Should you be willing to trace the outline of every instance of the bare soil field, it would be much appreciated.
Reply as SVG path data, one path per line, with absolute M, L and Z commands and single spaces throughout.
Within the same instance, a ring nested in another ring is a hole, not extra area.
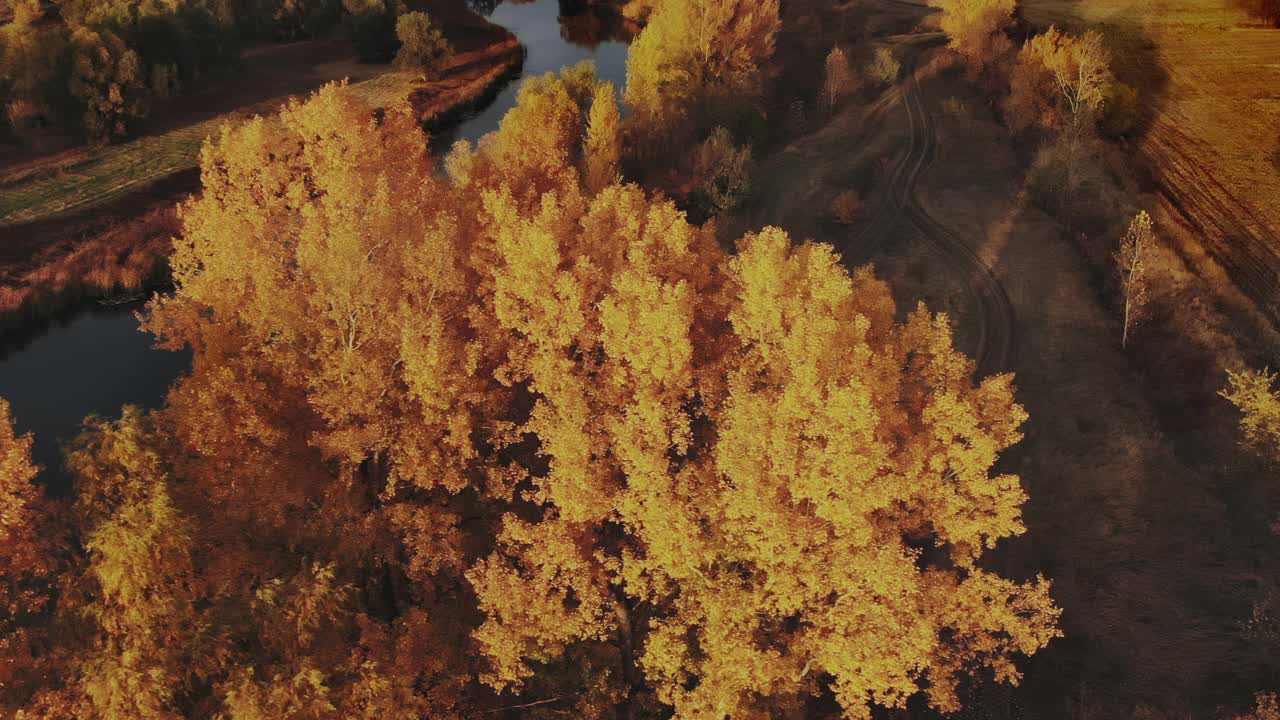
M 1061 225 L 1030 204 L 1023 183 L 1026 163 L 983 95 L 966 83 L 927 39 L 873 34 L 869 43 L 893 46 L 905 65 L 901 82 L 882 94 L 862 96 L 802 137 L 762 158 L 755 204 L 726 226 L 727 236 L 744 227 L 775 223 L 800 236 L 833 242 L 851 266 L 869 262 L 891 283 L 902 311 L 921 301 L 953 317 L 959 346 L 977 358 L 981 371 L 1015 371 L 1019 399 L 1030 412 L 1024 439 L 1005 459 L 1006 467 L 1021 475 L 1029 496 L 1025 535 L 1001 547 L 996 560 L 1003 572 L 1025 578 L 1041 572 L 1054 581 L 1054 598 L 1064 609 L 1062 638 L 1024 665 L 1025 679 L 1018 689 L 978 683 L 958 718 L 998 720 L 1227 718 L 1246 709 L 1256 691 L 1276 689 L 1275 662 L 1242 631 L 1257 597 L 1280 576 L 1280 544 L 1269 528 L 1279 512 L 1272 473 L 1238 447 L 1237 415 L 1216 393 L 1225 384 L 1225 369 L 1260 363 L 1277 336 L 1224 281 L 1169 237 L 1175 217 L 1170 193 L 1124 177 L 1133 154 L 1120 147 L 1110 154 L 1118 184 L 1109 192 L 1107 213 L 1121 219 L 1162 202 L 1161 236 L 1172 241 L 1159 248 L 1153 317 L 1122 352 L 1118 311 L 1107 268 L 1116 237 L 1068 238 Z M 1242 123 L 1214 141 L 1211 161 L 1241 173 L 1252 166 L 1242 160 L 1260 141 L 1261 124 Z M 867 203 L 861 220 L 848 229 L 831 221 L 827 207 L 837 192 L 859 190 Z M 885 2 L 875 23 L 901 33 L 904 12 L 925 28 L 924 9 Z M 1188 168 L 1194 182 L 1227 182 L 1219 169 Z M 1214 100 L 1188 97 L 1178 112 L 1208 111 Z M 1257 201 L 1271 191 L 1254 184 L 1236 202 Z M 921 707 L 893 717 L 935 717 Z M 1222 130 L 1206 115 L 1203 131 Z M 832 30 L 820 42 L 842 39 Z

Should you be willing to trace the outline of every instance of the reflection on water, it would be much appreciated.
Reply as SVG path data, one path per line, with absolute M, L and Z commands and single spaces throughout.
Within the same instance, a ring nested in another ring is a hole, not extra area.
M 492 21 L 513 31 L 527 50 L 522 72 L 524 76 L 542 75 L 585 60 L 594 61 L 598 78 L 612 81 L 621 92 L 625 81 L 627 50 L 627 36 L 617 23 L 598 19 L 592 20 L 583 18 L 597 14 L 588 10 L 561 17 L 561 0 L 536 0 L 532 2 L 505 2 L 496 5 L 488 16 Z M 474 143 L 485 134 L 496 130 L 501 119 L 515 103 L 520 81 L 514 81 L 500 91 L 492 103 L 455 127 L 440 131 L 433 136 L 433 146 L 441 156 L 458 139 Z
M 56 493 L 65 493 L 70 485 L 62 467 L 60 445 L 75 436 L 85 415 L 115 416 L 126 402 L 154 408 L 160 404 L 170 383 L 189 367 L 190 353 L 172 353 L 151 348 L 152 337 L 140 331 L 131 307 L 88 309 L 30 336 L 18 345 L 0 349 L 0 396 L 9 400 L 18 431 L 36 433 L 35 460 L 47 469 L 42 477 Z M 621 90 L 625 77 L 627 47 L 624 38 L 604 20 L 587 18 L 584 13 L 567 14 L 565 26 L 560 24 L 561 4 L 555 0 L 515 3 L 472 0 L 473 5 L 487 10 L 492 20 L 512 30 L 527 49 L 524 74 L 541 74 L 586 60 L 595 60 L 599 77 L 612 81 Z M 473 141 L 497 128 L 499 120 L 514 104 L 519 82 L 512 82 L 500 91 L 489 106 L 448 131 L 433 137 L 434 148 L 447 149 L 457 138 Z
M 603 43 L 610 42 L 629 44 L 633 35 L 632 29 L 628 27 L 623 18 L 617 15 L 585 10 L 572 15 L 562 14 L 560 18 L 561 38 L 572 44 L 594 50 Z M 621 84 L 618 78 L 608 77 L 617 84 Z M 562 12 L 565 3 L 561 0 Z M 625 53 L 623 53 L 623 62 L 625 66 Z M 621 71 L 625 74 L 625 67 Z
M 152 347 L 153 337 L 140 331 L 133 313 L 140 305 L 83 310 L 65 321 L 52 323 L 42 332 L 19 343 L 0 348 L 0 397 L 9 400 L 18 431 L 35 433 L 34 460 L 46 469 L 42 477 L 56 494 L 66 493 L 70 483 L 62 470 L 60 444 L 77 434 L 82 418 L 90 414 L 117 416 L 122 405 L 130 403 L 152 408 L 159 405 L 169 384 L 190 365 L 189 354 L 159 351 Z

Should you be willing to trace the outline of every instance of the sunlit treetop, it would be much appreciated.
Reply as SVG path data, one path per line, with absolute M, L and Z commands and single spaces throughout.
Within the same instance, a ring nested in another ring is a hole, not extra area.
M 753 717 L 798 710 L 830 690 L 849 717 L 866 718 L 871 704 L 898 708 L 920 691 L 940 710 L 957 709 L 956 682 L 982 668 L 1014 683 L 1016 657 L 1038 651 L 1057 633 L 1047 582 L 1006 580 L 980 566 L 986 549 L 1022 532 L 1020 479 L 992 469 L 1025 420 L 1006 375 L 973 382 L 973 362 L 953 349 L 949 320 L 920 308 L 899 324 L 888 288 L 865 269 L 850 274 L 830 246 L 797 242 L 775 227 L 742 237 L 729 253 L 711 225 L 694 226 L 670 200 L 616 180 L 617 110 L 612 90 L 584 67 L 528 82 L 496 135 L 453 149 L 439 176 L 420 127 L 403 107 L 375 117 L 340 84 L 281 114 L 225 129 L 202 152 L 203 194 L 185 204 L 173 262 L 175 293 L 152 303 L 146 323 L 169 345 L 194 349 L 192 372 L 177 382 L 161 412 L 92 423 L 68 456 L 84 488 L 73 521 L 84 548 L 59 611 L 85 624 L 63 650 L 70 659 L 40 701 L 78 717 L 215 715 L 228 718 L 467 717 L 512 698 L 487 692 L 554 687 L 587 716 L 606 716 L 621 705 L 680 716 Z

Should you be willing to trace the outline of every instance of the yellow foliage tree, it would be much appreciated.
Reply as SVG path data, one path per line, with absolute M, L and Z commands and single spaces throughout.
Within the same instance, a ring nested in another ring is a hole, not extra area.
M 39 661 L 33 654 L 32 643 L 44 636 L 39 622 L 50 601 L 51 575 L 55 567 L 51 556 L 56 547 L 52 539 L 46 536 L 49 509 L 38 487 L 32 483 L 39 469 L 31 461 L 32 436 L 15 434 L 8 404 L 0 398 L 0 659 L 0 715 L 24 700 L 22 691 L 38 672 Z
M 941 30 L 949 36 L 949 46 L 965 60 L 973 71 L 979 71 L 1006 53 L 1012 46 L 1005 32 L 1012 20 L 1018 0 L 930 0 L 930 4 L 941 9 Z
M 343 86 L 329 86 L 305 103 L 294 103 L 275 120 L 259 119 L 225 130 L 202 151 L 203 194 L 182 209 L 184 232 L 172 259 L 177 293 L 152 304 L 148 324 L 168 345 L 193 347 L 193 372 L 174 386 L 165 413 L 180 474 L 189 481 L 194 504 L 221 515 L 199 529 L 211 555 L 205 567 L 207 582 L 218 588 L 280 587 L 266 596 L 234 594 L 220 601 L 252 617 L 254 651 L 230 656 L 216 671 L 231 717 L 271 711 L 286 693 L 302 717 L 329 703 L 333 717 L 356 717 L 352 702 L 391 708 L 402 695 L 420 698 L 401 711 L 444 718 L 453 713 L 467 665 L 466 627 L 447 608 L 463 558 L 458 508 L 449 503 L 481 473 L 477 450 L 488 433 L 475 419 L 492 417 L 503 389 L 477 371 L 486 360 L 469 320 L 477 277 L 466 265 L 476 221 L 468 195 L 437 176 L 422 133 L 408 107 L 391 109 L 379 120 Z M 279 615 L 298 603 L 296 596 L 315 610 L 306 623 L 328 629 L 299 642 L 296 621 Z M 402 663 L 394 649 L 403 643 L 420 646 L 431 637 L 430 660 Z M 436 695 L 423 699 L 414 687 L 437 687 Z
M 936 708 L 955 710 L 957 678 L 974 666 L 987 666 L 1003 681 L 1017 681 L 1013 655 L 1034 653 L 1058 633 L 1047 582 L 1013 583 L 979 568 L 975 561 L 999 539 L 1021 533 L 1019 479 L 989 473 L 1000 451 L 1017 440 L 1024 413 L 1013 401 L 1010 376 L 971 385 L 973 363 L 952 349 L 948 321 L 919 310 L 898 327 L 887 288 L 864 270 L 850 279 L 826 245 L 792 246 L 786 234 L 774 229 L 744 239 L 733 258 L 681 228 L 674 243 L 625 241 L 628 263 L 612 273 L 604 262 L 554 276 L 573 234 L 552 240 L 545 207 L 519 235 L 548 237 L 535 253 L 544 270 L 523 274 L 525 312 L 498 318 L 534 343 L 520 363 L 538 400 L 526 426 L 550 464 L 529 479 L 537 512 L 506 515 L 496 552 L 469 571 L 488 620 L 475 633 L 492 665 L 484 680 L 500 688 L 517 686 L 535 673 L 530 661 L 550 662 L 575 643 L 614 641 L 624 664 L 633 655 L 657 698 L 683 717 L 748 715 L 801 706 L 826 676 L 849 717 L 866 717 L 868 703 L 899 707 L 923 686 Z M 636 191 L 606 191 L 591 205 L 583 225 L 632 205 L 647 222 L 623 225 L 643 238 L 654 224 Z M 684 224 L 676 216 L 659 224 L 668 235 Z M 927 548 L 937 548 L 947 560 L 926 562 Z
M 126 407 L 120 421 L 113 423 L 91 418 L 83 435 L 67 450 L 67 467 L 77 479 L 76 519 L 87 558 L 72 596 L 64 601 L 63 608 L 79 606 L 80 615 L 87 616 L 93 639 L 80 655 L 79 677 L 74 687 L 93 717 L 181 718 L 178 701 L 186 679 L 173 668 L 195 665 L 190 654 L 191 642 L 198 637 L 193 603 L 197 592 L 191 554 L 189 524 L 174 503 L 165 466 L 147 420 L 137 408 Z
M 1261 455 L 1273 461 L 1280 461 L 1280 393 L 1272 389 L 1277 375 L 1267 370 L 1247 370 L 1239 372 L 1228 371 L 1228 386 L 1220 394 L 1229 401 L 1241 412 L 1240 427 L 1244 443 Z
M 628 56 L 626 102 L 640 115 L 649 132 L 662 132 L 685 121 L 696 107 L 713 108 L 730 101 L 739 102 L 757 97 L 761 90 L 761 64 L 772 57 L 780 24 L 778 0 L 661 0 L 654 9 L 645 28 L 632 44 Z
M 1054 26 L 1047 31 L 1028 40 L 1019 53 L 1011 79 L 1010 93 L 1005 105 L 1006 115 L 1012 127 L 1017 130 L 1036 127 L 1077 134 L 1085 128 L 1102 107 L 1108 91 L 1114 80 L 1110 68 L 1110 54 L 1100 33 L 1091 31 L 1079 36 L 1064 34 Z
M 750 716 L 799 709 L 810 696 L 832 691 L 850 717 L 867 717 L 871 704 L 898 708 L 922 689 L 936 708 L 955 710 L 957 679 L 980 667 L 1014 683 L 1016 656 L 1035 652 L 1057 634 L 1047 581 L 1011 582 L 979 566 L 996 541 L 1022 533 L 1020 480 L 991 470 L 1025 418 L 1006 375 L 973 384 L 973 362 L 952 349 L 949 321 L 920 309 L 899 325 L 888 288 L 863 269 L 849 276 L 830 246 L 793 243 L 777 228 L 744 237 L 733 254 L 665 199 L 582 171 L 602 88 L 588 66 L 528 83 L 496 134 L 450 153 L 448 178 L 437 175 L 411 111 L 396 107 L 377 119 L 340 84 L 280 114 L 226 129 L 202 150 L 203 194 L 185 205 L 173 262 L 175 294 L 153 301 L 147 323 L 170 346 L 191 346 L 194 364 L 154 417 L 129 409 L 118 422 L 93 421 L 68 457 L 81 489 L 74 520 L 85 553 L 57 610 L 75 630 L 58 645 L 66 680 L 31 700 L 29 711 L 68 717 L 219 717 L 227 720 L 470 717 L 498 702 L 476 688 L 565 687 L 583 716 L 605 716 L 614 705 L 694 716 Z
M 1141 211 L 1132 221 L 1115 254 L 1116 272 L 1123 298 L 1123 319 L 1122 348 L 1126 346 L 1131 329 L 1145 317 L 1149 309 L 1152 260 L 1150 256 L 1154 251 L 1155 237 L 1152 219 L 1147 212 Z
M 612 83 L 605 82 L 597 85 L 593 93 L 588 120 L 584 152 L 583 181 L 588 193 L 595 194 L 617 181 L 622 153 L 622 142 L 619 111 L 616 91 Z

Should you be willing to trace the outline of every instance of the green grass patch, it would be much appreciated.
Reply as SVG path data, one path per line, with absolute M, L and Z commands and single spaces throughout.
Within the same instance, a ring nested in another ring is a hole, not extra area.
M 197 167 L 202 143 L 229 119 L 221 116 L 161 134 L 142 137 L 129 141 L 92 150 L 86 156 L 66 165 L 35 170 L 25 169 L 0 175 L 0 226 L 33 221 L 73 211 L 80 211 L 100 206 L 175 173 Z M 353 92 L 374 107 L 384 107 L 406 97 L 415 83 L 411 75 L 389 72 L 351 85 Z M 281 97 L 280 105 L 287 101 L 288 97 Z

